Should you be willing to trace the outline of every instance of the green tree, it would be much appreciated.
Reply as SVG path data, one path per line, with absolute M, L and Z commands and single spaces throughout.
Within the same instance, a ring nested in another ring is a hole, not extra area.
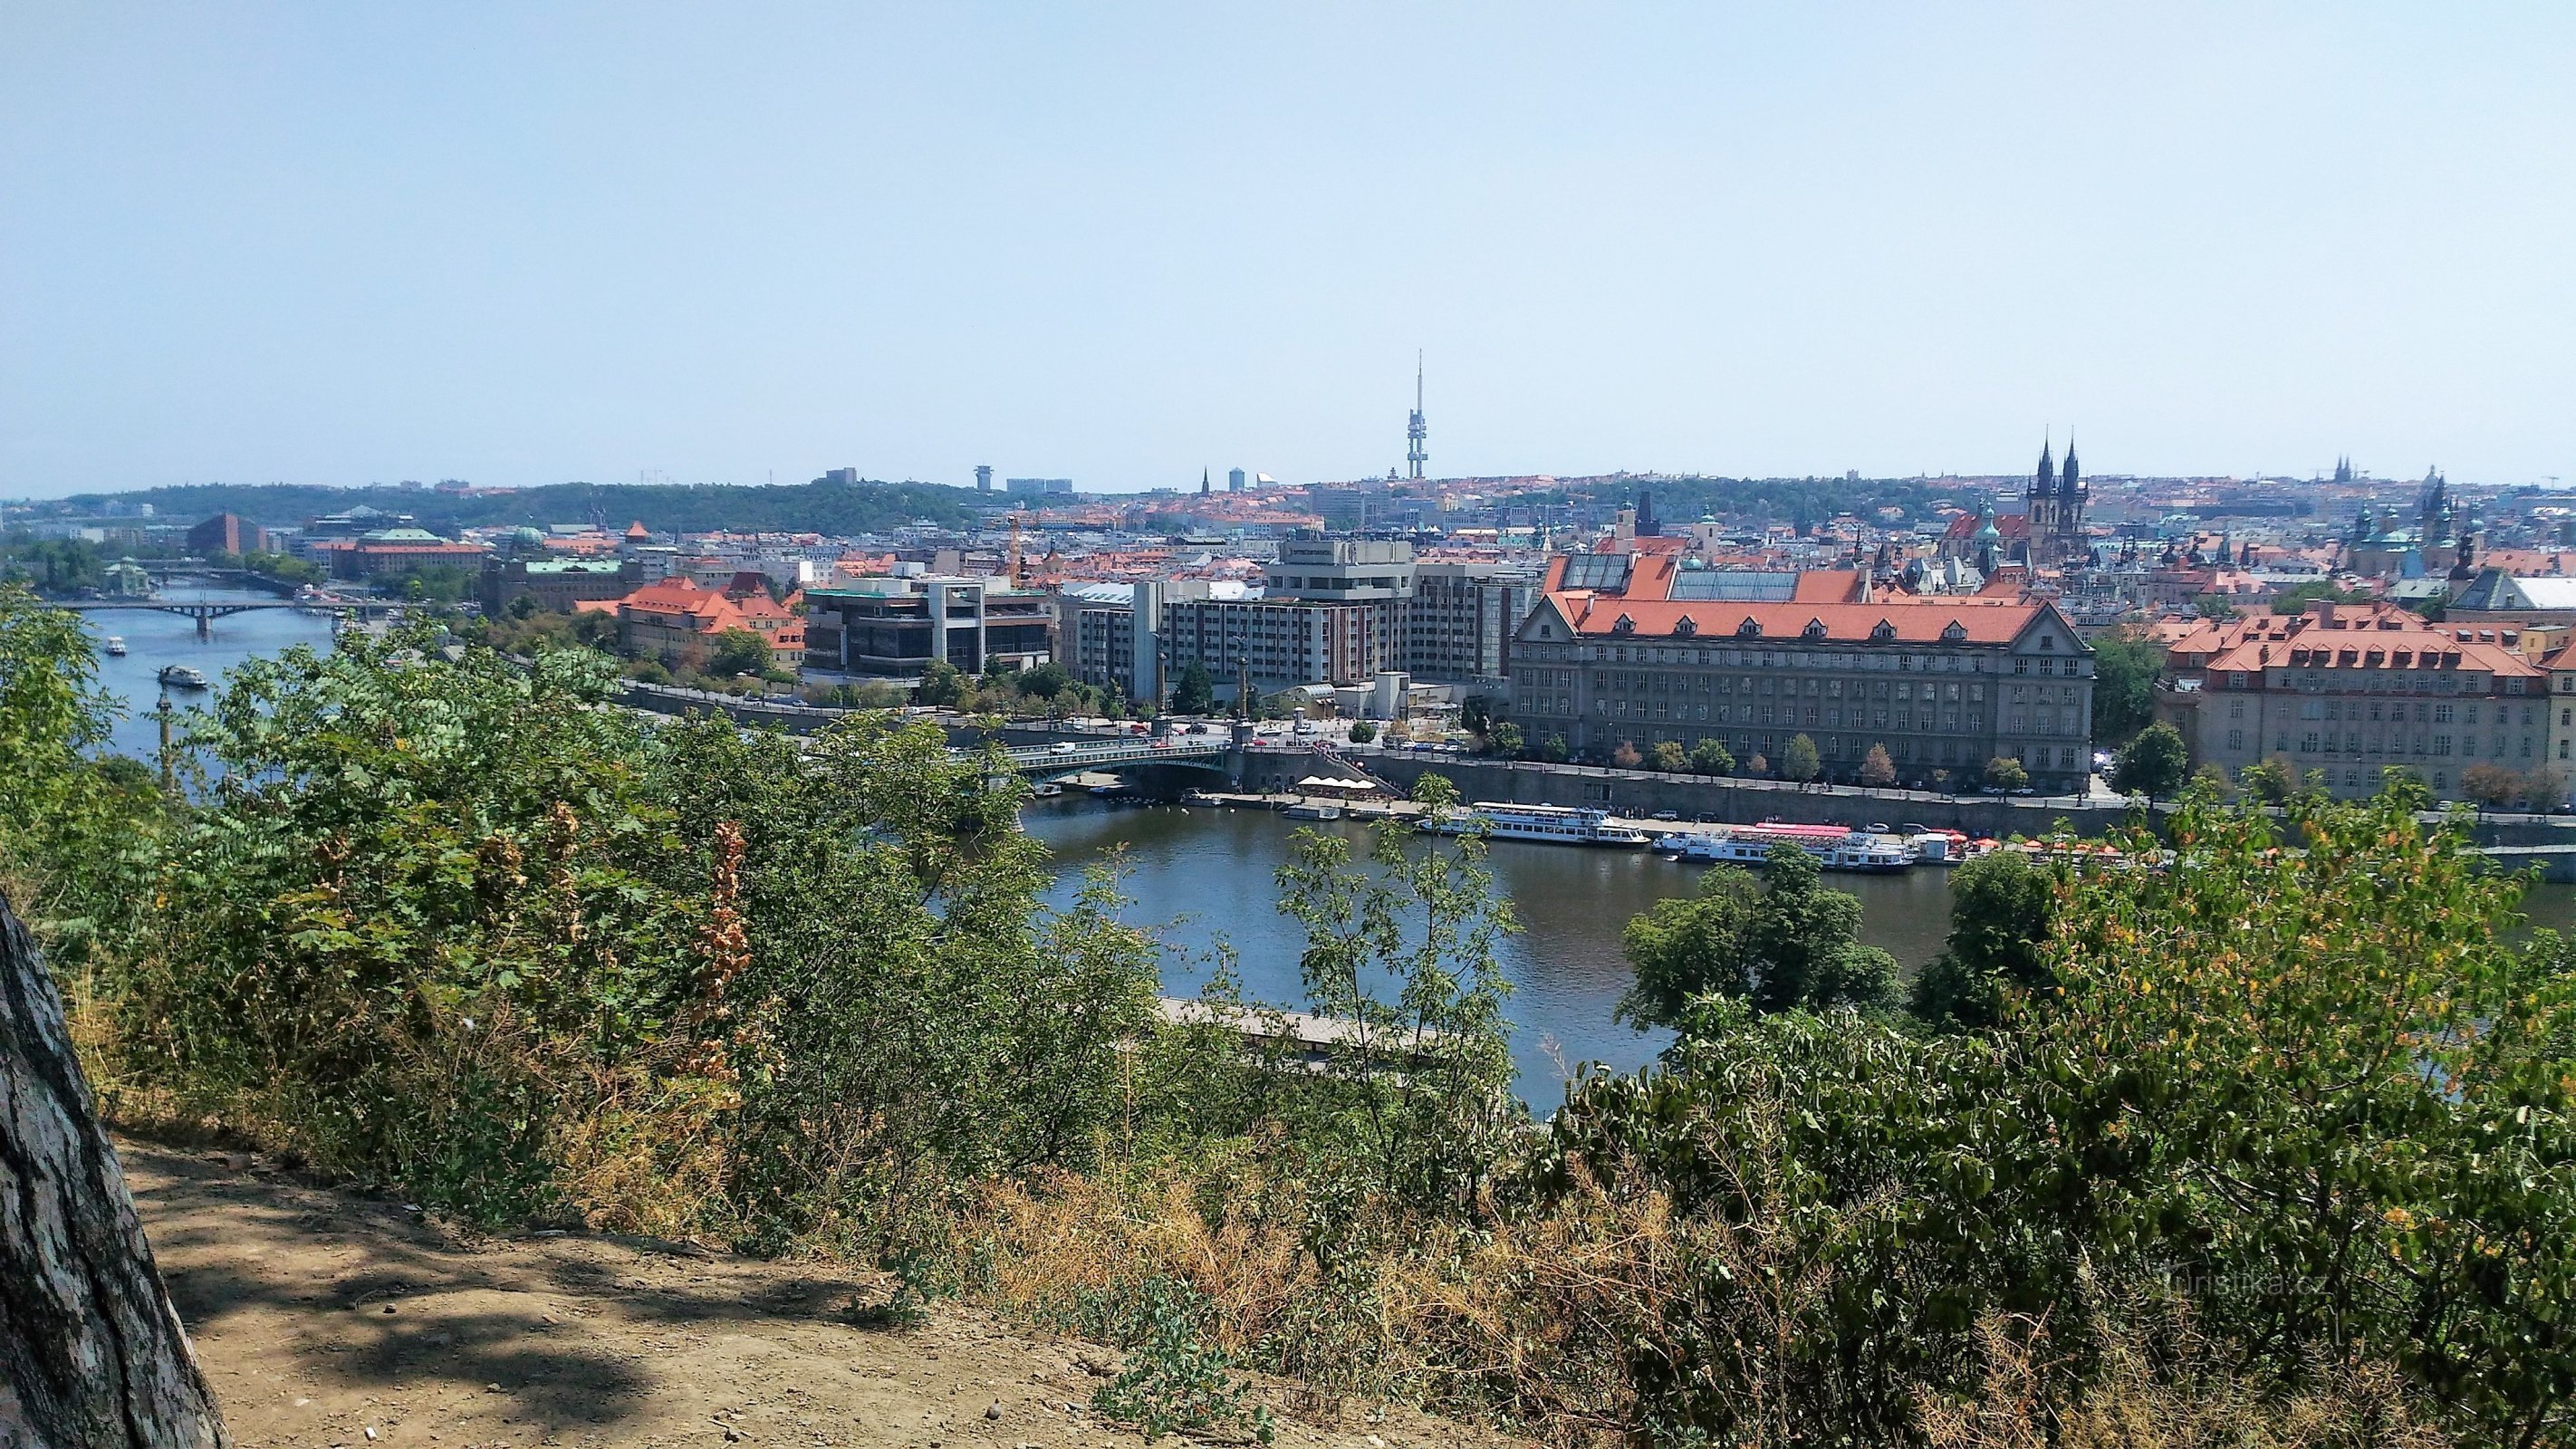
M 1711 775 L 1730 775 L 1735 769 L 1735 759 L 1721 740 L 1714 736 L 1702 737 L 1692 749 L 1690 759 L 1692 768 L 1701 773 Z
M 2205 1330 L 2293 1363 L 2308 1354 L 2367 1354 L 2404 1367 L 2477 1443 L 2538 1443 L 2561 1417 L 2576 1347 L 2552 1326 L 2576 1289 L 2576 1267 L 2562 1250 L 2576 1195 L 2563 1165 L 2576 1159 L 2576 985 L 2557 939 L 2519 936 L 2520 881 L 2488 872 L 2464 831 L 2420 826 L 2397 795 L 2348 804 L 2302 794 L 2283 820 L 2186 801 L 2167 831 L 2190 870 L 2101 872 L 2080 878 L 2060 915 L 2050 957 L 2061 973 L 2064 1001 L 2036 1023 L 2031 1053 L 2051 1082 L 2031 1099 L 2067 1132 L 2067 1155 L 2099 1163 L 2092 1229 L 2114 1244 L 2134 1225 L 2153 1235 L 2139 1250 L 2179 1253 L 2202 1282 L 2194 1310 Z M 2161 843 L 2141 831 L 2121 843 L 2138 852 Z
M 1859 782 L 1866 786 L 1882 788 L 1892 785 L 1897 776 L 1888 751 L 1883 744 L 1872 743 L 1859 771 Z
M 1996 756 L 1988 761 L 1984 768 L 1983 777 L 1986 787 L 1995 790 L 2010 791 L 2025 788 L 2029 785 L 2029 773 L 2019 761 L 2007 756 Z
M 2125 794 L 2144 794 L 2150 801 L 2173 795 L 2182 787 L 2189 765 L 2188 750 L 2179 732 L 2171 724 L 2159 723 L 2146 727 L 2116 753 L 2109 783 Z
M 1622 1018 L 1642 1025 L 1680 1025 L 1695 999 L 1711 996 L 1742 1000 L 1758 1013 L 1849 1006 L 1880 1009 L 1896 1001 L 1898 967 L 1888 952 L 1859 943 L 1860 904 L 1856 897 L 1824 887 L 1817 859 L 1796 846 L 1774 846 L 1759 877 L 1730 865 L 1711 868 L 1692 897 L 1664 901 L 1629 921 L 1622 946 L 1636 972 L 1636 983 L 1617 1008 Z
M 2233 604 L 2224 597 L 2214 594 L 2201 594 L 2191 600 L 2195 613 L 2202 617 L 2218 620 L 2226 620 L 2236 617 L 2237 612 Z
M 952 664 L 944 660 L 933 660 L 926 667 L 914 696 L 921 704 L 942 707 L 955 707 L 963 701 L 967 688 L 965 675 Z
M 2105 746 L 2117 747 L 2154 722 L 2154 687 L 2163 663 L 2163 649 L 2141 630 L 2120 627 L 2091 639 L 2094 662 L 2093 714 L 2095 739 Z
M 1204 664 L 1194 660 L 1182 669 L 1171 702 L 1171 712 L 1183 715 L 1205 715 L 1214 709 L 1212 677 Z
M 1656 742 L 1652 748 L 1650 759 L 1655 770 L 1678 774 L 1688 767 L 1688 757 L 1681 743 L 1667 740 Z
M 1562 733 L 1551 732 L 1540 742 L 1537 752 L 1539 760 L 1548 763 L 1565 763 L 1570 757 L 1570 748 Z
M 45 595 L 69 595 L 94 591 L 104 586 L 107 561 L 97 546 L 82 540 L 39 540 L 14 531 L 0 547 L 0 581 L 15 580 Z
M 1053 700 L 1076 684 L 1070 673 L 1062 664 L 1050 660 L 1019 672 L 1012 681 L 1022 695 L 1040 699 Z
M 2287 802 L 2298 788 L 2295 773 L 2286 761 L 2278 757 L 2271 757 L 2245 767 L 2241 772 L 2243 789 L 2258 803 L 2265 805 L 2278 805 Z
M 716 636 L 707 671 L 721 679 L 729 680 L 739 675 L 759 675 L 769 670 L 772 655 L 768 642 L 758 632 L 745 628 L 723 630 Z
M 119 711 L 100 683 L 91 637 L 78 614 L 45 606 L 20 582 L 0 582 L 0 880 L 26 891 L 16 902 L 59 966 L 86 966 L 97 948 L 126 944 L 149 894 L 150 843 L 160 823 L 161 804 L 146 775 L 138 776 L 130 761 L 100 756 Z
M 2301 613 L 2313 602 L 2340 603 L 2368 603 L 2376 597 L 2368 592 L 2347 592 L 2328 579 L 2306 580 L 2283 588 L 2271 595 L 2270 608 L 2275 615 L 2295 615 Z
M 1508 721 L 1495 723 L 1485 735 L 1486 751 L 1497 758 L 1510 759 L 1519 757 L 1523 753 L 1524 744 L 1521 731 L 1517 725 Z
M 1781 778 L 1802 784 L 1814 780 L 1821 771 L 1821 761 L 1814 741 L 1807 734 L 1801 733 L 1792 737 L 1784 749 L 1779 771 Z
M 1370 721 L 1361 720 L 1353 723 L 1349 728 L 1348 737 L 1353 744 L 1364 744 L 1372 742 L 1377 737 L 1378 727 Z
M 1459 728 L 1477 736 L 1485 735 L 1493 722 L 1492 703 L 1488 697 L 1481 695 L 1469 695 L 1461 703 L 1458 718 Z
M 2053 989 L 2056 977 L 2045 956 L 2061 873 L 2020 850 L 1997 850 L 1956 867 L 1950 878 L 1950 922 L 1943 950 L 1914 978 L 1909 1005 L 1914 1015 L 1949 1029 L 1983 1029 L 2002 1024 L 2010 999 Z
M 1291 862 L 1279 868 L 1280 909 L 1306 929 L 1299 969 L 1306 996 L 1322 1014 L 1354 1024 L 1329 1050 L 1333 1067 L 1323 1088 L 1341 1102 L 1336 1117 L 1356 1162 L 1399 1201 L 1463 1206 L 1517 1112 L 1509 1091 L 1512 1069 L 1502 1005 L 1510 990 L 1497 956 L 1502 939 L 1520 929 L 1507 902 L 1494 895 L 1480 833 L 1447 836 L 1417 832 L 1403 819 L 1373 824 L 1364 866 L 1344 837 L 1301 828 L 1294 837 Z M 1458 793 L 1444 777 L 1432 773 L 1418 780 L 1411 797 L 1434 814 L 1455 807 Z M 1393 986 L 1392 1000 L 1379 995 L 1381 983 Z

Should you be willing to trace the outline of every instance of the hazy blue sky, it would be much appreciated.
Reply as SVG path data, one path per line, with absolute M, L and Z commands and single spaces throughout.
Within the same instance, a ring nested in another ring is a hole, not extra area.
M 833 466 L 962 484 L 976 462 L 1108 489 L 1184 483 L 1237 464 L 1294 480 L 1362 476 L 1400 462 L 1416 347 L 1427 351 L 1434 474 L 1653 469 L 1763 474 L 2021 469 L 2051 424 L 2100 472 L 2310 471 L 2346 451 L 2376 472 L 2510 483 L 2576 470 L 2576 6 L 2378 5 L 1254 5 L 8 4 L 0 14 L 0 495 L 203 481 L 801 479 Z

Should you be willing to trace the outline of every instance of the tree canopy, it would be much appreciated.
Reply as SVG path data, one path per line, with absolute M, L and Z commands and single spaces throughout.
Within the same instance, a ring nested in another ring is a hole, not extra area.
M 2146 727 L 2116 753 L 2110 779 L 2112 787 L 2125 793 L 2144 795 L 2151 800 L 2172 796 L 2182 787 L 2189 768 L 2188 749 L 2179 732 L 2171 724 L 2157 723 Z
M 2105 747 L 2117 747 L 2154 721 L 2154 687 L 2162 665 L 2164 651 L 2141 631 L 2127 628 L 2111 630 L 2092 639 L 2095 679 L 2092 702 L 2095 741 Z
M 1693 896 L 1665 900 L 1629 922 L 1622 940 L 1637 980 L 1618 1008 L 1623 1018 L 1645 1025 L 1673 1025 L 1685 1020 L 1693 1000 L 1710 996 L 1744 1001 L 1759 1012 L 1840 1006 L 1885 1007 L 1896 999 L 1897 965 L 1888 952 L 1859 943 L 1860 902 L 1850 894 L 1825 888 L 1816 857 L 1792 845 L 1774 846 L 1759 876 L 1724 864 L 1707 870 Z

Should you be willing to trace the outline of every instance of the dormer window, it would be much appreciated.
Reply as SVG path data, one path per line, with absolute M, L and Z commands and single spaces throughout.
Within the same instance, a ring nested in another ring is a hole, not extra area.
M 1826 638 L 1828 631 L 1820 619 L 1812 619 L 1803 627 L 1802 636 L 1811 640 Z
M 1896 632 L 1891 622 L 1882 618 L 1874 626 L 1869 637 L 1873 643 L 1886 643 L 1893 641 Z
M 1690 637 L 1696 635 L 1697 627 L 1695 620 L 1687 614 L 1680 617 L 1674 625 L 1673 634 L 1679 637 Z
M 1614 620 L 1611 631 L 1614 636 L 1627 636 L 1633 634 L 1635 630 L 1635 624 L 1632 618 L 1623 613 Z
M 1761 636 L 1762 630 L 1758 620 L 1750 616 L 1746 616 L 1735 630 L 1737 637 L 1746 638 L 1756 638 Z
M 1953 643 L 1962 642 L 1966 637 L 1966 631 L 1960 621 L 1952 620 L 1946 624 L 1941 635 L 1942 641 Z

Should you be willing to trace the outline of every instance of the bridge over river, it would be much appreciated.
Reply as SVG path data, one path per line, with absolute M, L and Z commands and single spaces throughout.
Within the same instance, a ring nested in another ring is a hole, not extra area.
M 406 601 L 338 598 L 297 600 L 186 600 L 147 595 L 139 597 L 61 602 L 49 606 L 77 612 L 148 611 L 170 614 L 193 619 L 199 639 L 211 638 L 213 620 L 248 612 L 289 609 L 336 613 L 374 615 L 407 608 Z
M 1036 780 L 1097 770 L 1145 764 L 1187 765 L 1227 774 L 1234 744 L 1226 735 L 1182 736 L 1131 737 L 1094 741 L 1066 741 L 1053 744 L 1009 747 L 1004 751 L 1014 772 Z M 963 758 L 980 757 L 980 750 L 955 751 Z

